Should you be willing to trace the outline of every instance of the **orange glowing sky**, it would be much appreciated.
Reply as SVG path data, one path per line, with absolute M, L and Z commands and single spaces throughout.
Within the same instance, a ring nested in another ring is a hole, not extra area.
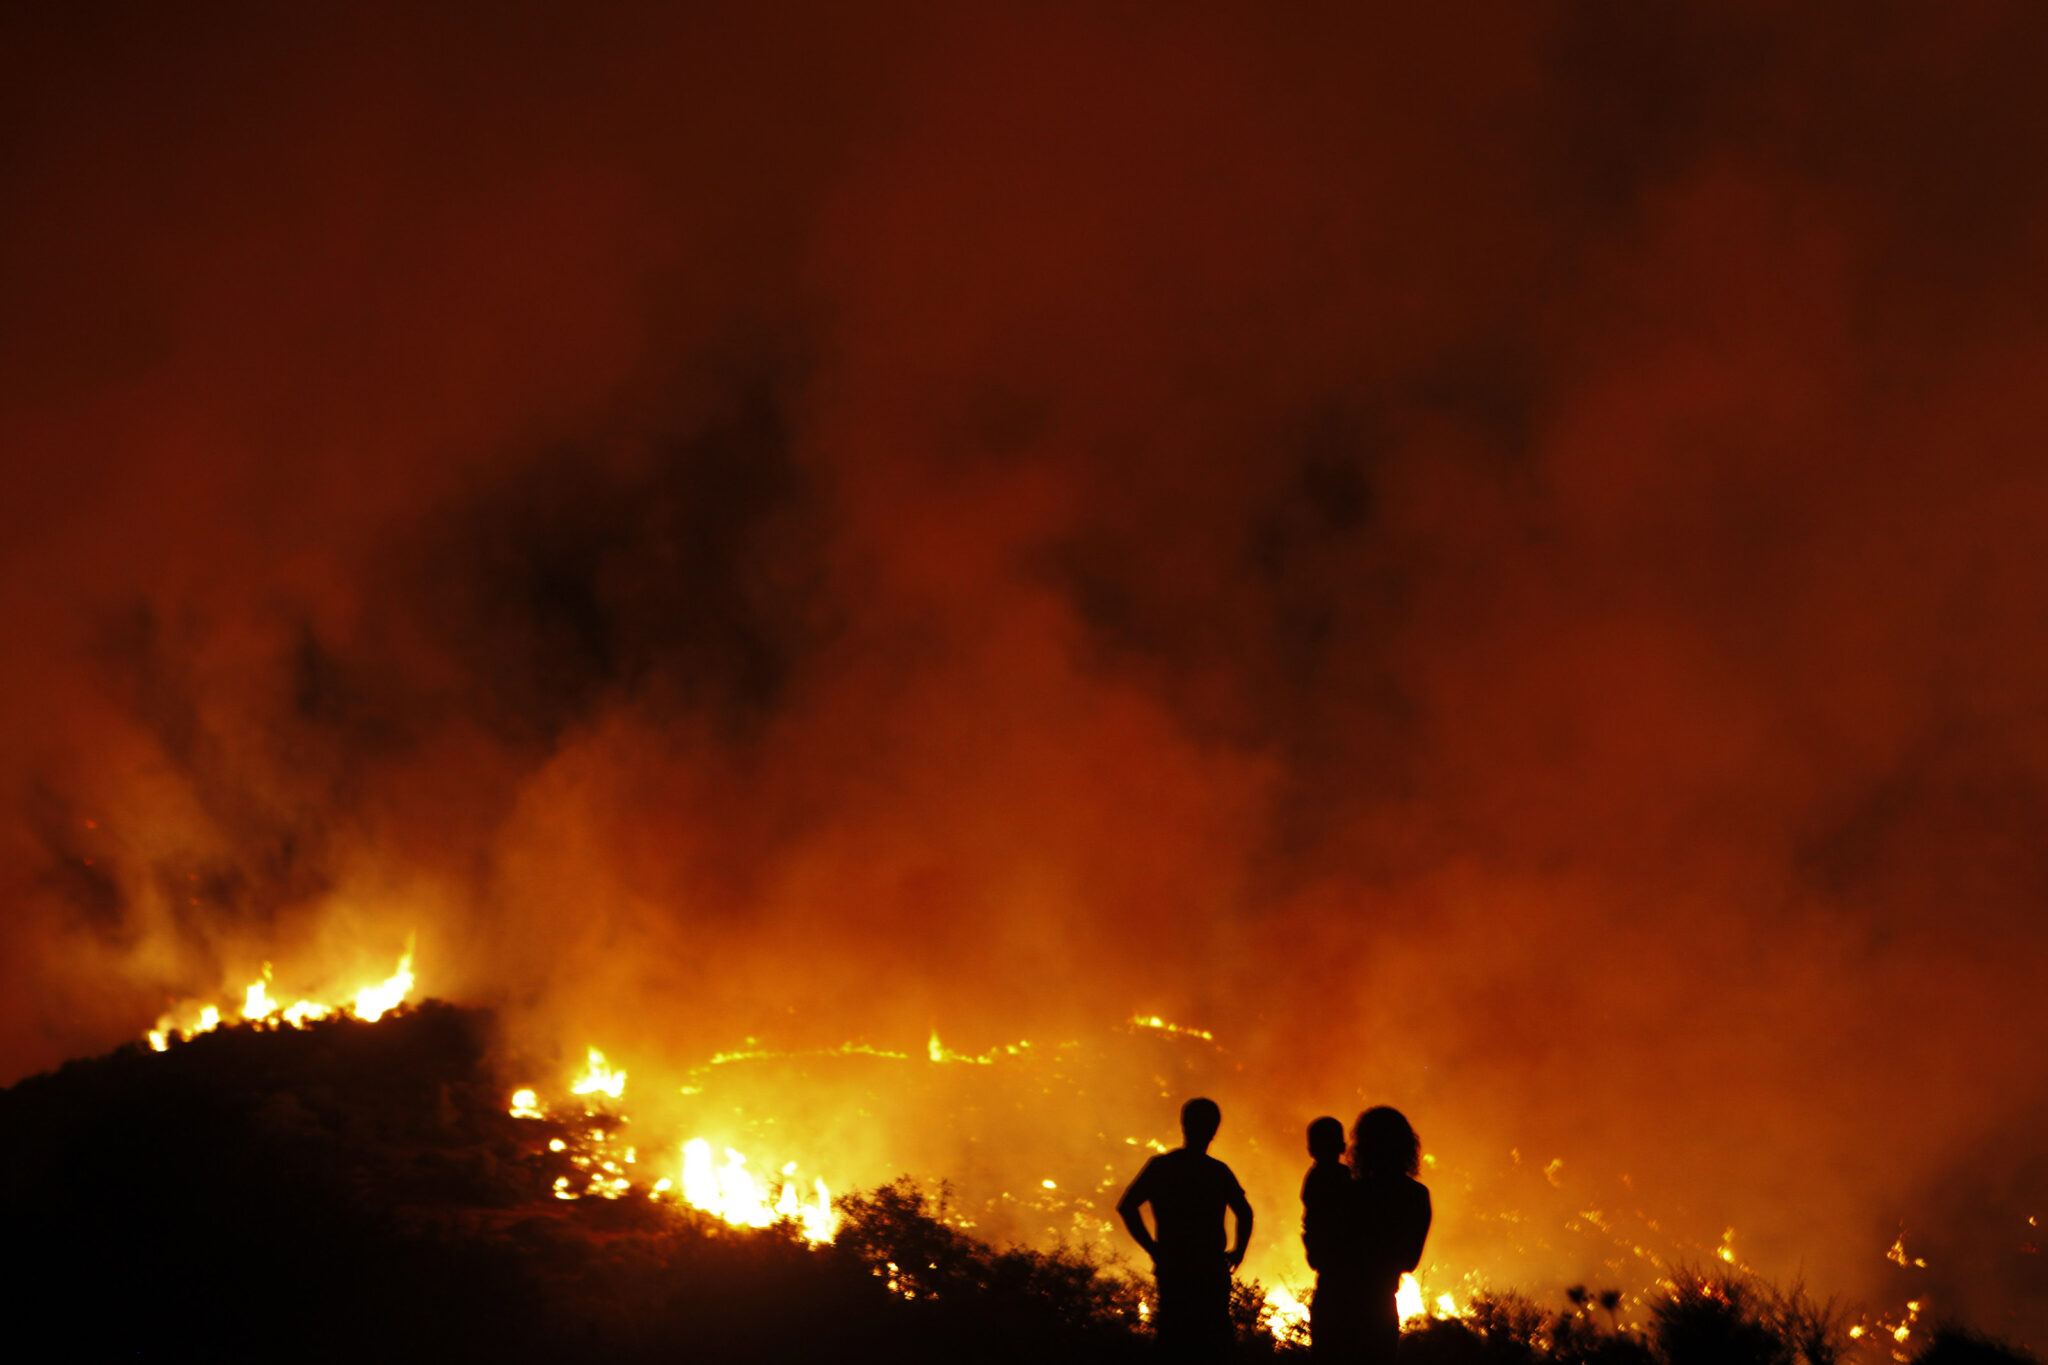
M 2042 1211 L 2044 901 L 2048 901 L 2048 421 L 2042 12 L 2023 6 L 1361 6 L 999 6 L 219 6 L 204 14 L 9 6 L 0 32 L 0 1080 L 137 1037 L 170 998 L 219 991 L 272 957 L 368 975 L 417 927 L 425 986 L 576 1044 L 605 1037 L 681 1068 L 754 1034 L 791 1046 L 1068 1036 L 1153 1011 L 1219 1032 L 1247 1077 L 1233 1101 L 1281 1124 L 1387 1097 L 1470 1151 L 1570 1151 L 1757 1233 L 1759 1264 L 1854 1284 L 1909 1216 L 1945 1239 L 1956 1300 L 1992 1321 L 2012 1304 L 2004 1220 Z

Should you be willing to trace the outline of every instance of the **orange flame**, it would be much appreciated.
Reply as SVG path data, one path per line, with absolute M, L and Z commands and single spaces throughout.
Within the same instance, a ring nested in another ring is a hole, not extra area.
M 303 1029 L 308 1023 L 346 1012 L 366 1022 L 374 1022 L 401 1005 L 411 993 L 416 983 L 413 968 L 414 948 L 411 936 L 392 976 L 356 990 L 347 1002 L 339 1005 L 304 999 L 283 1007 L 270 993 L 272 965 L 264 962 L 262 975 L 244 989 L 239 1014 L 243 1023 L 260 1028 L 284 1026 Z M 162 1016 L 144 1036 L 151 1050 L 165 1052 L 174 1041 L 182 1041 L 218 1029 L 225 1020 L 220 1006 L 208 1003 L 192 1014 L 189 1001 Z

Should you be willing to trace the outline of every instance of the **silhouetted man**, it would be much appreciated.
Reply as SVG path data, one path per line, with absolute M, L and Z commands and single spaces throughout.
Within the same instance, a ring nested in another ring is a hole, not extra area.
M 1244 1258 L 1253 1226 L 1253 1210 L 1229 1167 L 1206 1153 L 1220 1125 L 1220 1109 L 1212 1100 L 1196 1098 L 1181 1108 L 1183 1146 L 1150 1159 L 1116 1206 L 1128 1230 L 1153 1261 L 1158 1303 L 1156 1330 L 1161 1353 L 1172 1360 L 1217 1361 L 1229 1357 L 1233 1337 L 1229 1308 L 1233 1272 Z M 1235 1238 L 1225 1250 L 1224 1210 L 1235 1215 Z M 1139 1210 L 1149 1203 L 1156 1232 L 1148 1227 Z

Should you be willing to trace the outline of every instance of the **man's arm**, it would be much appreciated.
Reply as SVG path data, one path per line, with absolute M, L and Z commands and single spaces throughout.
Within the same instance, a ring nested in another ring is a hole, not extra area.
M 1149 1164 L 1128 1187 L 1116 1207 L 1117 1211 L 1129 1232 L 1148 1256 L 1157 1259 L 1158 1243 L 1144 1221 L 1139 1209 L 1149 1200 L 1149 1194 L 1144 1188 L 1146 1173 L 1150 1170 Z
M 1253 1226 L 1253 1210 L 1241 1186 L 1235 1188 L 1227 1204 L 1235 1217 L 1235 1234 L 1234 1243 L 1227 1255 L 1228 1264 L 1233 1271 L 1242 1263 L 1248 1248 Z

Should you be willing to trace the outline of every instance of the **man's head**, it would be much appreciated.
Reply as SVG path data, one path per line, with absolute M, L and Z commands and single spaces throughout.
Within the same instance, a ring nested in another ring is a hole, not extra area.
M 1221 1118 L 1220 1107 L 1213 1101 L 1206 1098 L 1195 1098 L 1186 1102 L 1182 1108 L 1180 1118 L 1185 1147 L 1199 1151 L 1205 1151 L 1219 1129 Z
M 1325 1116 L 1316 1119 L 1308 1126 L 1307 1135 L 1308 1152 L 1318 1161 L 1335 1161 L 1342 1157 L 1347 1142 L 1343 1122 L 1335 1117 Z

